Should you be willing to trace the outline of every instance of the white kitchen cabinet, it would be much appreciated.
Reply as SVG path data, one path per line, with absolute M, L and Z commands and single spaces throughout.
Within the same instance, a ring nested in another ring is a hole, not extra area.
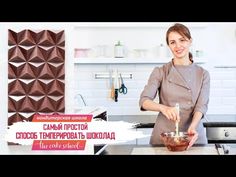
M 141 131 L 144 135 L 149 135 L 146 137 L 137 139 L 137 145 L 144 144 L 149 144 L 150 138 L 153 128 L 137 128 L 137 131 Z

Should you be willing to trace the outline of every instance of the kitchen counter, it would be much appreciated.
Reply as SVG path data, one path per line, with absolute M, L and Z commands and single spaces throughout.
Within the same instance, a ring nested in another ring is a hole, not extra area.
M 169 151 L 166 147 L 162 146 L 141 145 L 124 145 L 126 144 L 120 145 L 107 145 L 101 146 L 104 148 L 98 147 L 99 151 L 93 154 L 94 150 L 92 147 L 90 152 L 86 152 L 73 150 L 67 150 L 59 151 L 57 150 L 53 151 L 39 150 L 35 151 L 31 150 L 32 146 L 28 145 L 7 145 L 5 142 L 4 144 L 0 144 L 1 149 L 0 151 L 0 155 L 232 155 L 236 155 L 236 144 L 230 145 L 229 152 L 230 153 L 226 154 L 223 149 L 224 148 L 216 148 L 215 144 L 203 145 L 196 145 L 190 148 L 189 150 L 185 151 L 175 152 Z
M 207 145 L 195 145 L 188 150 L 186 151 L 173 152 L 168 150 L 166 147 L 162 146 L 141 145 L 107 145 L 104 150 L 99 154 L 101 155 L 236 155 L 236 145 L 230 145 L 229 152 L 230 153 L 226 154 L 223 150 L 223 148 L 218 148 L 213 144 L 209 144 Z

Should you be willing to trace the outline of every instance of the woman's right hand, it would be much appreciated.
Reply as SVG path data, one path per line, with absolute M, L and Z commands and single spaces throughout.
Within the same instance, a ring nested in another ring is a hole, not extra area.
M 179 123 L 180 119 L 178 112 L 179 111 L 175 108 L 177 107 L 171 107 L 163 105 L 161 109 L 162 114 L 164 114 L 166 118 L 175 122 L 176 121 L 178 121 Z

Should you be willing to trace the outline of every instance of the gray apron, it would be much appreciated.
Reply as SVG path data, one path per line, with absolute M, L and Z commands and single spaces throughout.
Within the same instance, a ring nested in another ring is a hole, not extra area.
M 195 111 L 202 112 L 205 117 L 208 106 L 209 99 L 210 81 L 210 76 L 208 71 L 197 65 L 193 63 L 192 65 L 182 67 L 178 69 L 170 62 L 160 67 L 156 67 L 151 74 L 147 84 L 141 94 L 140 99 L 140 108 L 145 100 L 154 100 L 158 93 L 159 99 L 159 103 L 168 106 L 174 107 L 177 102 L 180 106 L 180 116 L 179 131 L 186 132 L 192 120 L 193 114 Z M 170 132 L 175 131 L 175 123 L 169 120 L 161 113 L 159 113 L 151 136 L 150 143 L 154 145 L 157 144 L 163 144 L 160 139 L 160 134 L 163 132 Z M 195 144 L 207 144 L 206 132 L 203 126 L 203 120 L 201 120 L 197 128 L 198 134 L 198 139 Z

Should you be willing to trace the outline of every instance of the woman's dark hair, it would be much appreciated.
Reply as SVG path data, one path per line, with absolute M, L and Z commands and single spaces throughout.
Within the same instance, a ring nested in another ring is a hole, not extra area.
M 182 36 L 189 39 L 190 41 L 191 37 L 192 39 L 191 34 L 189 30 L 185 25 L 178 23 L 175 24 L 168 29 L 166 33 L 166 42 L 168 46 L 169 44 L 169 34 L 172 32 L 176 32 L 180 34 Z M 193 57 L 191 52 L 189 52 L 189 57 L 191 61 Z

